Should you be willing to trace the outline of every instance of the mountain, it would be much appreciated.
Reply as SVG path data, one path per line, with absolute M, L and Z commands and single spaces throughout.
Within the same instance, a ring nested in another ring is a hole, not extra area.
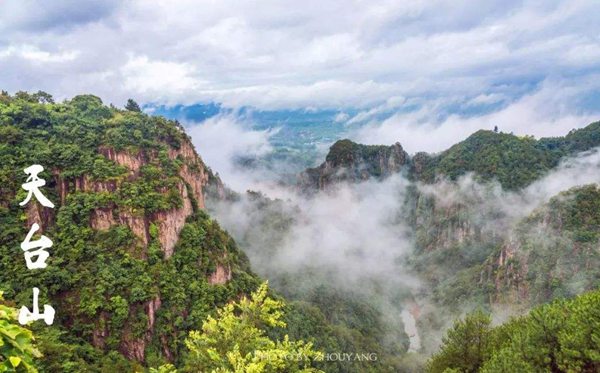
M 242 196 L 229 191 L 199 156 L 180 123 L 142 113 L 133 101 L 126 110 L 104 105 L 98 97 L 85 94 L 57 104 L 45 93 L 0 94 L 0 290 L 12 305 L 31 305 L 32 287 L 41 288 L 40 303 L 54 305 L 58 312 L 52 328 L 35 323 L 31 326 L 44 358 L 39 361 L 41 371 L 138 371 L 168 362 L 185 367 L 187 336 L 223 306 L 233 304 L 256 290 L 262 281 L 255 271 L 271 280 L 274 298 L 287 300 L 284 329 L 267 331 L 269 338 L 311 341 L 319 351 L 374 353 L 377 361 L 325 361 L 316 365 L 327 372 L 373 372 L 422 371 L 427 355 L 436 351 L 448 321 L 478 306 L 497 315 L 525 313 L 536 305 L 586 292 L 599 287 L 600 190 L 592 177 L 588 185 L 561 183 L 544 194 L 541 185 L 547 176 L 570 168 L 560 162 L 589 156 L 600 143 L 600 121 L 560 138 L 535 139 L 482 130 L 441 153 L 408 155 L 399 143 L 389 146 L 360 145 L 345 139 L 335 143 L 321 166 L 303 171 L 296 187 L 307 193 L 292 201 L 274 200 L 254 191 Z M 47 269 L 28 272 L 19 246 L 34 222 L 53 242 Z M 44 193 L 57 206 L 47 209 L 32 199 L 24 209 L 18 203 L 26 198 L 23 169 L 33 164 L 43 165 Z M 290 264 L 313 235 L 318 249 L 296 267 Z M 330 242 L 343 235 L 344 250 L 328 252 Z M 335 200 L 335 186 L 357 186 L 341 196 L 349 199 Z M 341 229 L 320 237 L 319 225 Z M 355 274 L 352 282 L 341 284 L 338 275 Z M 402 175 L 405 183 L 393 184 L 394 174 Z M 231 235 L 210 216 L 217 216 Z M 285 253 L 285 262 L 272 261 Z M 378 183 L 360 183 L 371 178 Z
M 535 305 L 597 289 L 600 284 L 598 248 L 598 177 L 592 177 L 597 167 L 597 154 L 592 150 L 600 144 L 600 121 L 562 137 L 536 139 L 489 131 L 479 131 L 440 154 L 418 153 L 411 157 L 397 144 L 390 146 L 361 145 L 348 140 L 337 141 L 320 167 L 307 169 L 299 175 L 296 187 L 307 196 L 292 201 L 276 200 L 250 193 L 245 199 L 216 213 L 225 223 L 231 214 L 250 217 L 252 224 L 233 227 L 232 231 L 258 265 L 257 270 L 270 278 L 274 287 L 289 299 L 307 303 L 318 309 L 333 322 L 346 327 L 350 325 L 375 340 L 383 334 L 373 325 L 386 319 L 386 313 L 397 315 L 407 308 L 416 320 L 424 354 L 435 352 L 448 321 L 478 307 L 497 314 L 501 318 L 526 312 Z M 317 261 L 301 260 L 302 266 L 281 272 L 272 257 L 300 255 L 302 246 L 290 244 L 290 240 L 304 240 L 303 234 L 324 234 L 317 228 L 324 224 L 345 233 L 348 221 L 336 215 L 328 218 L 341 221 L 339 225 L 323 219 L 328 208 L 357 217 L 355 229 L 371 220 L 372 216 L 361 215 L 360 199 L 372 200 L 363 193 L 377 193 L 377 199 L 400 207 L 391 214 L 376 215 L 380 205 L 367 210 L 382 225 L 363 236 L 345 238 L 347 250 L 330 252 L 334 238 L 325 235 L 316 245 L 324 255 L 339 255 L 338 266 L 328 267 Z M 376 242 L 375 248 L 385 245 L 397 263 L 398 279 L 408 274 L 417 278 L 420 288 L 399 284 L 386 289 L 394 274 L 386 273 L 365 279 L 358 286 L 372 286 L 377 289 L 367 295 L 344 290 L 349 286 L 336 280 L 335 271 L 348 272 L 353 259 L 360 263 L 368 258 L 369 242 Z M 423 364 L 402 353 L 410 348 L 406 336 L 395 336 L 404 345 L 395 349 L 379 339 L 389 355 L 405 356 L 395 369 L 406 370 L 413 363 L 419 372 Z M 595 166 L 578 169 L 576 160 L 595 159 Z M 576 182 L 577 171 L 591 173 L 584 185 Z M 394 174 L 403 175 L 405 182 L 397 185 L 389 177 Z M 371 309 L 358 319 L 352 318 L 362 310 Z M 294 229 L 309 221 L 309 229 Z M 380 183 L 361 183 L 369 178 Z M 397 238 L 390 241 L 389 228 Z M 372 189 L 371 184 L 388 185 Z
M 199 328 L 203 320 L 219 306 L 255 289 L 261 281 L 251 270 L 247 258 L 228 234 L 203 211 L 208 187 L 218 191 L 222 186 L 194 149 L 189 138 L 178 123 L 132 110 L 121 110 L 103 105 L 98 97 L 87 95 L 77 96 L 63 103 L 54 103 L 49 96 L 19 93 L 15 97 L 0 94 L 0 287 L 6 299 L 12 299 L 18 304 L 30 305 L 33 286 L 41 288 L 40 304 L 51 304 L 58 310 L 53 328 L 38 327 L 46 371 L 61 371 L 70 364 L 79 371 L 95 371 L 106 365 L 117 371 L 128 363 L 117 355 L 143 364 L 180 359 L 184 338 L 190 329 Z M 38 223 L 43 233 L 53 241 L 47 269 L 28 272 L 22 253 L 17 249 L 33 223 Z M 52 209 L 44 207 L 33 199 L 24 208 L 18 205 L 27 195 L 21 187 L 25 180 L 23 169 L 33 164 L 41 164 L 45 170 L 39 175 L 47 182 L 42 191 L 56 206 Z
M 307 169 L 298 176 L 298 187 L 302 190 L 323 189 L 332 184 L 343 181 L 359 181 L 371 178 L 381 179 L 403 170 L 413 179 L 429 183 L 444 177 L 454 180 L 470 172 L 474 173 L 479 180 L 486 181 L 495 179 L 506 189 L 518 189 L 527 186 L 556 166 L 563 157 L 570 156 L 600 146 L 600 122 L 595 122 L 581 129 L 573 130 L 564 137 L 544 138 L 537 140 L 531 137 L 481 130 L 476 132 L 463 141 L 438 154 L 419 152 L 410 157 L 398 142 L 391 146 L 357 144 L 349 140 L 339 140 L 331 146 L 325 161 L 319 167 Z
M 378 146 L 357 144 L 349 140 L 339 140 L 332 145 L 324 163 L 316 168 L 309 168 L 298 176 L 298 186 L 301 190 L 308 191 L 315 189 L 324 189 L 333 184 L 340 182 L 357 182 L 373 178 L 382 179 L 400 171 L 409 161 L 409 157 L 399 143 L 389 146 Z

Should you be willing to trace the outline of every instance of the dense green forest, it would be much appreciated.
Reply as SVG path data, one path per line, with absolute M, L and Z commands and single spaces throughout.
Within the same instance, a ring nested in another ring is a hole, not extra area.
M 454 179 L 468 172 L 473 172 L 482 180 L 497 179 L 505 189 L 517 189 L 528 185 L 542 176 L 557 165 L 563 157 L 591 149 L 600 145 L 600 122 L 595 122 L 582 129 L 572 131 L 567 135 L 563 137 L 535 139 L 528 136 L 521 137 L 511 134 L 482 130 L 476 132 L 465 140 L 438 154 L 433 156 L 423 153 L 416 154 L 414 160 L 417 165 L 417 177 L 425 181 L 432 181 L 436 175 L 442 175 Z
M 483 372 L 488 373 L 507 372 L 600 372 L 600 291 L 596 290 L 567 300 L 562 299 L 533 309 L 528 315 L 514 318 L 499 326 L 492 327 L 490 315 L 480 311 L 469 314 L 462 320 L 457 321 L 444 338 L 439 352 L 433 355 L 427 366 L 427 372 Z
M 221 306 L 256 289 L 261 280 L 251 272 L 246 257 L 227 233 L 202 210 L 203 192 L 200 187 L 216 179 L 192 149 L 188 139 L 179 123 L 143 114 L 130 102 L 126 110 L 105 106 L 98 97 L 87 95 L 56 104 L 46 93 L 29 94 L 21 92 L 13 96 L 0 94 L 0 286 L 8 305 L 31 305 L 31 287 L 40 287 L 40 304 L 51 304 L 58 310 L 53 327 L 33 323 L 31 327 L 36 337 L 37 348 L 44 357 L 33 362 L 40 371 L 59 372 L 106 371 L 132 371 L 169 362 L 179 365 L 186 351 L 185 340 L 189 331 L 200 328 L 204 320 Z M 39 223 L 44 234 L 54 241 L 47 269 L 27 271 L 19 246 L 33 222 Z M 27 194 L 20 188 L 25 179 L 23 169 L 32 164 L 41 164 L 46 170 L 39 176 L 47 181 L 43 192 L 57 206 L 53 209 L 44 208 L 33 200 L 26 209 L 18 205 Z M 180 229 L 173 234 L 173 225 Z

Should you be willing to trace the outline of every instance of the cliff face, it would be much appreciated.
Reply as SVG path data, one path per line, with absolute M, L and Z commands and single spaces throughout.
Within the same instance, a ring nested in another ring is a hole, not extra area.
M 68 331 L 61 343 L 67 344 L 76 339 L 105 352 L 118 351 L 129 359 L 145 362 L 151 352 L 153 360 L 173 360 L 179 356 L 180 342 L 190 329 L 198 329 L 203 319 L 215 308 L 242 294 L 253 290 L 259 280 L 250 272 L 247 259 L 226 232 L 203 211 L 208 190 L 218 195 L 224 189 L 219 179 L 201 160 L 181 126 L 163 118 L 107 107 L 95 96 L 79 96 L 60 104 L 50 104 L 0 95 L 0 111 L 18 114 L 13 116 L 0 116 L 0 132 L 14 134 L 0 137 L 0 178 L 4 183 L 0 200 L 0 217 L 5 231 L 14 232 L 0 239 L 0 255 L 11 260 L 0 261 L 0 283 L 4 284 L 11 298 L 29 299 L 31 290 L 14 251 L 30 226 L 36 221 L 54 242 L 44 279 L 37 286 L 49 285 L 39 301 L 53 305 L 57 311 L 57 323 Z M 45 208 L 32 200 L 24 210 L 17 203 L 24 198 L 20 191 L 23 169 L 35 162 L 44 166 L 44 194 L 56 204 L 54 209 Z M 77 358 L 94 365 L 90 355 Z
M 331 147 L 324 163 L 316 168 L 308 169 L 298 176 L 298 186 L 305 191 L 325 189 L 338 182 L 356 182 L 373 178 L 382 179 L 400 171 L 409 163 L 409 157 L 400 144 L 396 143 L 391 146 L 373 146 L 357 144 L 349 140 L 339 140 Z
M 112 202 L 105 206 L 92 209 L 89 216 L 90 228 L 99 231 L 108 231 L 113 227 L 126 226 L 137 238 L 138 256 L 142 259 L 148 259 L 148 246 L 151 240 L 150 227 L 155 226 L 158 230 L 156 237 L 164 258 L 169 259 L 173 254 L 181 232 L 188 218 L 194 213 L 194 208 L 204 208 L 204 189 L 207 185 L 210 171 L 206 168 L 189 141 L 183 141 L 178 150 L 169 146 L 167 154 L 170 160 L 182 163 L 176 175 L 178 180 L 173 188 L 161 188 L 160 193 L 174 192 L 182 201 L 177 207 L 146 213 L 120 206 L 118 201 Z M 64 178 L 59 170 L 54 170 L 53 174 L 62 205 L 72 193 L 88 193 L 93 194 L 102 193 L 119 194 L 122 182 L 133 183 L 140 178 L 143 167 L 157 162 L 158 152 L 140 150 L 133 153 L 125 151 L 117 151 L 110 147 L 100 146 L 97 153 L 126 170 L 125 177 L 119 180 L 104 181 L 94 180 L 86 175 L 71 180 Z M 145 348 L 152 338 L 157 313 L 161 306 L 160 293 L 151 299 L 131 309 L 130 313 L 141 310 L 147 317 L 146 331 L 140 336 L 134 334 L 129 325 L 125 324 L 123 336 L 119 349 L 126 357 L 143 362 L 145 358 Z M 106 348 L 106 339 L 111 336 L 106 327 L 110 315 L 105 312 L 100 315 L 100 319 L 93 333 L 92 344 L 99 348 Z M 207 276 L 208 283 L 224 285 L 232 278 L 230 267 L 217 263 L 214 271 Z M 32 204 L 27 213 L 28 223 L 39 222 L 44 226 L 52 225 L 52 218 L 43 215 L 48 209 L 40 209 L 38 204 Z
M 304 191 L 312 192 L 329 188 L 337 183 L 355 183 L 371 178 L 382 179 L 396 172 L 405 172 L 408 179 L 419 184 L 419 188 L 413 185 L 405 200 L 405 219 L 411 224 L 415 247 L 413 262 L 415 270 L 431 281 L 432 285 L 440 295 L 444 302 L 454 303 L 459 299 L 453 291 L 464 288 L 470 296 L 485 298 L 491 303 L 516 303 L 541 302 L 564 294 L 573 295 L 592 286 L 594 276 L 589 269 L 596 264 L 598 253 L 597 237 L 592 226 L 582 232 L 581 227 L 586 225 L 586 218 L 600 225 L 600 221 L 592 217 L 580 218 L 569 226 L 564 223 L 574 218 L 568 214 L 578 215 L 577 211 L 590 210 L 584 205 L 569 210 L 563 196 L 553 201 L 540 213 L 521 222 L 516 226 L 502 226 L 497 223 L 509 224 L 507 220 L 499 219 L 498 212 L 485 201 L 486 196 L 475 190 L 456 199 L 442 196 L 462 193 L 454 180 L 470 172 L 479 185 L 495 180 L 506 190 L 517 190 L 528 185 L 558 165 L 563 156 L 572 156 L 600 145 L 600 121 L 562 137 L 537 139 L 481 130 L 475 133 L 463 141 L 438 154 L 417 153 L 410 158 L 398 143 L 390 147 L 360 145 L 347 140 L 338 141 L 331 147 L 324 163 L 299 175 L 298 186 Z M 572 193 L 588 195 L 588 204 L 597 203 L 600 199 L 581 189 Z M 568 274 L 575 274 L 576 280 L 570 279 Z M 564 201 L 559 207 L 558 200 Z
M 488 258 L 486 271 L 482 275 L 484 282 L 493 283 L 495 291 L 493 301 L 500 303 L 531 302 L 540 303 L 558 297 L 569 297 L 596 287 L 598 276 L 597 269 L 600 265 L 600 190 L 595 184 L 571 189 L 558 195 L 518 224 L 511 238 L 506 240 L 497 252 Z
M 463 141 L 438 154 L 419 152 L 410 157 L 398 142 L 391 146 L 378 146 L 357 144 L 349 140 L 341 140 L 332 145 L 324 163 L 317 167 L 307 169 L 299 175 L 297 184 L 301 190 L 310 192 L 316 190 L 325 189 L 338 182 L 356 182 L 372 178 L 382 179 L 392 174 L 405 170 L 408 177 L 426 183 L 430 183 L 442 178 L 454 180 L 468 173 L 473 173 L 478 180 L 483 181 L 497 180 L 504 189 L 516 190 L 528 185 L 559 164 L 562 157 L 573 155 L 600 146 L 600 122 L 595 122 L 581 129 L 572 131 L 564 137 L 544 138 L 537 140 L 532 137 L 519 137 L 512 134 L 482 130 L 476 132 Z
M 485 204 L 475 202 L 479 198 L 473 195 L 470 200 L 464 197 L 462 203 L 448 203 L 423 193 L 414 198 L 418 201 L 412 213 L 416 251 L 412 260 L 415 270 L 428 280 L 439 301 L 444 304 L 455 304 L 460 297 L 477 297 L 491 304 L 502 305 L 521 305 L 526 308 L 533 304 L 542 303 L 558 297 L 569 297 L 594 288 L 598 280 L 597 268 L 600 264 L 600 191 L 596 185 L 588 185 L 561 193 L 527 217 L 508 226 L 496 226 L 493 208 L 486 211 Z

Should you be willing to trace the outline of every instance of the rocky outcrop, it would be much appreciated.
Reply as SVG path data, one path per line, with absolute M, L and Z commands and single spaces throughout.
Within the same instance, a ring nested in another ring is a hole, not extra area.
M 486 271 L 485 275 L 486 279 L 482 279 L 481 283 L 493 283 L 494 291 L 491 295 L 490 304 L 515 304 L 525 302 L 529 299 L 529 287 L 525 279 L 527 271 L 526 258 L 518 254 L 521 250 L 521 244 L 517 238 L 511 237 L 502 245 L 498 253 L 492 257 Z
M 481 240 L 484 233 L 481 226 L 477 224 L 477 213 L 473 211 L 465 204 L 456 202 L 452 203 L 448 203 L 441 200 L 435 196 L 424 193 L 414 194 L 415 201 L 415 209 L 410 220 L 414 221 L 414 228 L 417 247 L 420 250 L 429 251 L 452 248 L 458 245 L 462 245 L 474 240 Z M 493 236 L 492 232 L 487 233 Z
M 183 202 L 181 207 L 154 213 L 150 216 L 141 215 L 130 210 L 113 206 L 95 209 L 91 214 L 90 221 L 92 228 L 99 230 L 106 230 L 115 225 L 119 224 L 128 226 L 138 239 L 141 246 L 146 247 L 149 242 L 149 224 L 156 224 L 159 229 L 158 237 L 166 259 L 171 256 L 181 230 L 186 220 L 193 212 L 193 200 L 198 208 L 205 208 L 204 190 L 209 178 L 209 172 L 189 141 L 183 141 L 178 148 L 168 147 L 168 158 L 183 161 L 178 174 L 182 181 L 176 186 Z M 109 147 L 102 146 L 98 149 L 99 153 L 128 170 L 130 181 L 135 179 L 144 165 L 150 163 L 157 155 L 151 152 L 147 154 L 141 151 L 132 154 L 126 151 L 117 151 Z M 115 180 L 98 181 L 90 179 L 87 175 L 74 179 L 72 191 L 77 191 L 98 193 L 103 192 L 115 192 L 119 187 L 119 182 Z M 58 171 L 55 176 L 59 189 L 59 193 L 63 202 L 70 189 L 69 183 L 61 177 Z
M 145 247 L 148 245 L 149 239 L 149 222 L 147 217 L 143 215 L 139 215 L 127 210 L 119 210 L 118 214 L 119 220 L 119 224 L 127 226 L 134 234 L 139 240 L 142 246 Z
M 158 238 L 161 244 L 165 258 L 167 259 L 171 257 L 180 232 L 184 225 L 187 217 L 193 213 L 192 205 L 186 185 L 179 183 L 178 188 L 179 193 L 182 197 L 183 203 L 183 207 L 166 211 L 161 211 L 154 214 L 151 221 L 159 227 L 159 234 Z
M 39 226 L 38 233 L 43 233 L 45 229 L 50 226 L 53 222 L 55 218 L 54 209 L 43 207 L 39 202 L 34 199 L 31 199 L 26 206 L 26 226 L 28 230 L 36 222 Z
M 143 152 L 139 151 L 135 154 L 130 153 L 125 151 L 117 151 L 114 149 L 109 147 L 101 146 L 98 152 L 110 160 L 122 166 L 126 167 L 129 171 L 131 175 L 137 175 L 140 169 L 146 162 Z
M 349 140 L 339 140 L 331 147 L 324 163 L 315 168 L 310 168 L 298 175 L 298 185 L 301 190 L 310 192 L 315 190 L 324 189 L 338 182 L 356 182 L 373 178 L 382 179 L 400 171 L 409 164 L 410 158 L 399 143 L 389 146 L 378 146 L 357 144 Z
M 90 218 L 90 224 L 93 229 L 98 230 L 107 230 L 116 224 L 116 222 L 113 216 L 113 208 L 99 208 L 92 211 Z
M 179 175 L 185 183 L 191 187 L 191 194 L 197 203 L 199 208 L 205 208 L 205 203 L 204 190 L 209 181 L 209 172 L 189 142 L 184 142 L 179 149 L 170 148 L 168 154 L 169 158 L 174 159 L 181 159 L 184 163 L 180 170 Z
M 151 342 L 154 332 L 154 326 L 156 319 L 156 312 L 161 306 L 161 300 L 159 296 L 155 296 L 155 297 L 143 305 L 148 321 L 146 326 L 146 330 L 143 336 L 135 338 L 130 330 L 130 326 L 126 326 L 126 331 L 120 347 L 121 352 L 127 357 L 138 361 L 145 361 L 145 354 L 146 346 Z
M 137 247 L 147 248 L 151 240 L 150 227 L 155 226 L 158 232 L 157 239 L 163 251 L 165 259 L 169 259 L 173 254 L 181 232 L 188 218 L 193 214 L 195 208 L 204 208 L 206 188 L 212 176 L 222 188 L 219 178 L 214 177 L 211 172 L 204 164 L 189 141 L 183 140 L 179 147 L 168 146 L 168 157 L 179 162 L 179 181 L 175 187 L 182 203 L 176 208 L 148 213 L 133 210 L 127 207 L 119 205 L 119 201 L 108 202 L 106 206 L 95 208 L 90 212 L 89 223 L 94 230 L 103 231 L 119 225 L 127 226 L 137 238 Z M 53 170 L 54 181 L 62 205 L 71 193 L 117 193 L 123 182 L 135 182 L 145 165 L 158 162 L 158 151 L 140 151 L 132 153 L 125 151 L 117 151 L 111 147 L 100 146 L 98 153 L 126 169 L 126 174 L 122 177 L 113 178 L 106 180 L 96 180 L 87 175 L 70 179 L 64 178 L 59 170 Z M 127 358 L 144 362 L 146 348 L 153 338 L 156 315 L 161 306 L 161 298 L 157 296 L 143 304 L 131 305 L 130 315 L 143 309 L 148 321 L 146 330 L 141 337 L 133 331 L 133 325 L 125 323 L 119 349 Z M 109 332 L 107 325 L 109 315 L 101 314 L 91 336 L 93 345 L 101 349 L 105 348 Z M 27 212 L 27 224 L 38 222 L 42 228 L 48 220 L 53 218 L 49 209 L 40 209 L 36 203 L 30 203 Z M 233 278 L 230 265 L 218 264 L 214 273 L 208 278 L 208 282 L 215 285 L 224 284 Z M 163 343 L 163 353 L 168 358 L 174 357 L 167 346 Z M 146 250 L 141 250 L 141 257 L 145 258 L 147 254 Z M 163 194 L 173 190 L 161 190 Z
M 217 285 L 221 285 L 227 283 L 232 278 L 231 267 L 228 265 L 218 264 L 215 271 L 210 276 L 208 280 L 210 284 Z
M 108 316 L 106 312 L 101 312 L 96 323 L 96 326 L 92 332 L 92 343 L 96 348 L 103 349 L 106 343 L 106 339 L 108 336 L 108 331 L 107 322 Z

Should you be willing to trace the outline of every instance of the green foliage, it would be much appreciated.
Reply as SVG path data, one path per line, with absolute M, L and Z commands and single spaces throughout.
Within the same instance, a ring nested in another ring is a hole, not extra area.
M 489 359 L 491 352 L 491 339 L 490 328 L 491 320 L 489 316 L 480 311 L 477 311 L 466 316 L 464 320 L 457 321 L 442 340 L 443 344 L 440 351 L 431 358 L 427 368 L 429 372 L 443 372 L 448 368 L 456 369 L 461 372 L 477 372 L 484 362 Z
M 440 154 L 436 167 L 436 174 L 442 174 L 453 179 L 472 171 L 480 178 L 484 180 L 497 179 L 506 189 L 514 189 L 525 186 L 538 178 L 544 173 L 557 164 L 558 158 L 550 153 L 538 148 L 536 140 L 529 137 L 519 137 L 509 134 L 480 130 L 463 141 Z
M 33 359 L 41 358 L 41 354 L 34 345 L 34 338 L 31 331 L 20 326 L 17 322 L 17 309 L 1 304 L 0 305 L 0 372 L 37 372 Z M 0 292 L 0 302 L 3 302 L 2 292 Z
M 40 370 L 72 372 L 91 371 L 116 372 L 135 371 L 140 365 L 125 358 L 120 352 L 131 352 L 132 341 L 145 346 L 144 353 L 156 367 L 170 360 L 178 362 L 186 334 L 216 309 L 242 294 L 248 294 L 259 285 L 259 280 L 250 272 L 248 261 L 225 231 L 206 214 L 197 208 L 200 204 L 180 175 L 183 166 L 200 173 L 206 168 L 201 160 L 171 156 L 173 152 L 191 144 L 179 123 L 162 118 L 149 116 L 137 110 L 121 110 L 103 105 L 99 97 L 88 95 L 77 96 L 58 104 L 48 94 L 20 92 L 14 96 L 0 95 L 0 256 L 0 289 L 18 303 L 30 304 L 32 286 L 41 287 L 40 301 L 53 305 L 58 313 L 53 327 L 34 329 L 44 358 L 38 361 Z M 17 204 L 26 197 L 21 185 L 25 179 L 24 168 L 35 163 L 43 165 L 46 170 L 39 176 L 47 182 L 42 192 L 57 206 L 53 209 L 41 209 L 43 233 L 53 240 L 48 267 L 43 271 L 27 271 L 19 246 L 28 231 L 27 210 Z M 188 217 L 172 257 L 167 259 L 160 241 L 161 231 L 158 216 L 183 206 L 184 187 L 195 212 Z M 210 284 L 208 278 L 219 265 L 231 270 L 232 279 L 223 285 Z M 154 313 L 154 326 L 150 327 L 149 304 L 161 304 Z M 115 156 L 137 164 L 127 168 L 114 162 Z M 106 224 L 101 228 L 91 228 L 100 216 Z M 140 239 L 146 233 L 148 243 Z
M 224 372 L 320 372 L 312 367 L 314 361 L 323 358 L 323 354 L 314 350 L 311 343 L 306 343 L 302 341 L 291 341 L 286 335 L 282 341 L 274 341 L 267 336 L 266 329 L 276 327 L 284 328 L 287 324 L 282 320 L 284 304 L 267 296 L 267 286 L 265 282 L 252 295 L 250 299 L 244 297 L 239 302 L 227 304 L 217 312 L 216 318 L 209 316 L 202 326 L 202 331 L 191 331 L 185 343 L 190 352 L 186 358 L 185 371 Z
M 149 371 L 151 373 L 177 373 L 177 369 L 171 364 L 166 364 L 164 365 L 163 365 L 158 368 L 150 368 Z
M 584 294 L 570 300 L 560 300 L 533 309 L 527 316 L 515 318 L 503 325 L 491 329 L 489 317 L 481 313 L 469 314 L 464 321 L 458 321 L 443 340 L 443 344 L 439 352 L 432 356 L 428 364 L 428 372 L 444 372 L 446 368 L 462 372 L 595 372 L 600 371 L 600 289 Z
M 131 111 L 137 112 L 141 112 L 141 109 L 137 102 L 130 98 L 131 99 L 128 99 L 126 104 L 125 107 L 126 110 Z
M 428 182 L 434 181 L 435 176 L 444 176 L 454 179 L 471 171 L 481 180 L 489 180 L 496 179 L 506 189 L 517 189 L 528 185 L 552 168 L 556 166 L 562 157 L 591 149 L 600 145 L 600 122 L 595 122 L 582 129 L 572 131 L 566 137 L 552 138 L 545 138 L 538 140 L 528 136 L 521 137 L 510 134 L 481 130 L 436 156 L 431 156 L 422 153 L 415 155 L 414 162 L 416 167 L 414 171 L 418 179 Z

